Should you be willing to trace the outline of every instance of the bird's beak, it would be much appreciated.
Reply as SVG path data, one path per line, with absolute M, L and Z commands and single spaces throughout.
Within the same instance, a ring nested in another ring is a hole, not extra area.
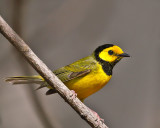
M 117 54 L 117 56 L 122 57 L 130 57 L 130 55 L 126 53 L 121 53 L 123 54 Z

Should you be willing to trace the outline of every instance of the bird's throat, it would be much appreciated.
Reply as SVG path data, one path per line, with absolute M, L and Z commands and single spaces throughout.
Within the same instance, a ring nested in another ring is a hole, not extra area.
M 113 67 L 109 62 L 103 61 L 102 63 L 101 61 L 102 68 L 105 73 L 109 76 L 112 75 L 112 71 Z

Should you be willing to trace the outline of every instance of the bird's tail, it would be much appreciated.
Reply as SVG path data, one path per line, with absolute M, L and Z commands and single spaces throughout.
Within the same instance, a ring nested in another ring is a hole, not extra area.
M 15 76 L 13 77 L 9 77 L 5 79 L 5 81 L 10 83 L 14 85 L 21 84 L 39 84 L 40 86 L 35 90 L 38 90 L 44 87 L 48 87 L 49 89 L 46 93 L 46 95 L 48 95 L 56 93 L 57 91 L 47 84 L 41 76 Z
M 5 79 L 5 81 L 13 84 L 13 85 L 18 84 L 29 84 L 33 83 L 36 84 L 40 84 L 44 83 L 44 79 L 40 76 L 16 76 L 12 77 L 9 77 Z

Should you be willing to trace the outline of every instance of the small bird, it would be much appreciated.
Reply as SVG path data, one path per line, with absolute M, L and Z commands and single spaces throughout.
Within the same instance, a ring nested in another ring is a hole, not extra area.
M 118 46 L 111 44 L 104 44 L 95 49 L 95 50 L 91 55 L 81 59 L 73 63 L 53 71 L 54 74 L 71 90 L 75 91 L 75 94 L 76 92 L 78 98 L 83 102 L 85 98 L 86 98 L 99 90 L 103 87 L 108 83 L 112 76 L 112 70 L 116 63 L 117 63 L 124 57 L 130 57 L 129 54 L 123 52 L 121 48 Z M 27 84 L 31 83 L 40 84 L 40 86 L 38 89 L 45 87 L 48 87 L 49 89 L 46 93 L 46 95 L 48 95 L 56 93 L 56 90 L 46 83 L 42 77 L 37 75 L 38 76 L 17 76 L 5 78 L 7 82 L 11 82 L 13 84 Z

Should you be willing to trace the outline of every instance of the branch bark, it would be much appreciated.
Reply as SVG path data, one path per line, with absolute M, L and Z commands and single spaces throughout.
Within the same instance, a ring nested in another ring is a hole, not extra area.
M 96 128 L 108 128 L 103 122 L 99 121 L 96 115 L 86 106 L 77 98 L 72 98 L 73 94 L 73 92 L 68 89 L 58 78 L 56 75 L 54 75 L 52 71 L 48 69 L 48 68 L 34 53 L 24 41 L 15 33 L 12 29 L 4 20 L 0 15 L 0 31 L 4 37 L 6 37 L 11 44 L 21 53 L 32 66 L 45 80 L 49 85 L 56 89 L 61 97 L 81 116 L 82 120 L 83 118 L 91 127 Z

